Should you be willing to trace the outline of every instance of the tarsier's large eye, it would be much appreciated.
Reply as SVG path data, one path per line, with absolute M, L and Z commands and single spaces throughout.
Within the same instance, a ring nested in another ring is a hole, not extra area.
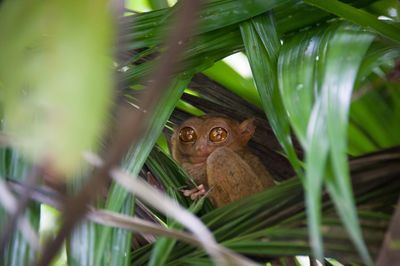
M 179 139 L 183 142 L 195 142 L 197 138 L 197 136 L 193 128 L 189 127 L 185 127 L 181 129 L 179 133 Z
M 221 127 L 215 127 L 210 131 L 209 138 L 212 142 L 221 142 L 226 140 L 227 136 L 227 130 Z

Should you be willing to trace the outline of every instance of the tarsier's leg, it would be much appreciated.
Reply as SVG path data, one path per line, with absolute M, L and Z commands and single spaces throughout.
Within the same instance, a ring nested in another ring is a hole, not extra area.
M 230 149 L 224 147 L 216 150 L 207 158 L 207 180 L 209 187 L 213 189 L 210 194 L 210 198 L 217 207 L 219 207 L 236 200 L 263 190 L 264 186 L 259 177 L 255 174 L 250 166 L 237 154 Z

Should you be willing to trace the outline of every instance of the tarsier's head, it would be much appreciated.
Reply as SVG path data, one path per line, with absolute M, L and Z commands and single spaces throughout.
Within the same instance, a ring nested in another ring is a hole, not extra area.
M 185 121 L 175 129 L 171 138 L 172 154 L 174 159 L 181 163 L 191 163 L 196 164 L 205 162 L 210 154 L 216 149 L 220 147 L 228 147 L 233 150 L 237 150 L 245 146 L 252 136 L 253 136 L 255 129 L 254 119 L 248 119 L 240 123 L 235 120 L 223 117 L 215 116 L 202 116 L 200 117 L 193 117 Z

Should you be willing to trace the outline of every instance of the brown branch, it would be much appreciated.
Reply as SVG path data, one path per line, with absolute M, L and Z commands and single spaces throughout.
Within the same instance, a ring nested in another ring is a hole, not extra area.
M 379 266 L 396 265 L 400 265 L 400 207 L 400 198 L 399 200 L 396 209 L 394 213 L 388 230 L 386 233 L 385 238 L 375 265 Z
M 109 170 L 116 166 L 120 161 L 131 145 L 137 142 L 147 127 L 148 119 L 155 105 L 170 82 L 173 74 L 177 71 L 183 54 L 196 23 L 197 18 L 197 14 L 200 8 L 201 0 L 180 1 L 177 7 L 176 17 L 171 27 L 173 30 L 168 37 L 166 43 L 166 51 L 160 56 L 160 60 L 157 67 L 152 76 L 155 80 L 149 84 L 145 92 L 140 99 L 140 110 L 134 110 L 126 106 L 121 107 L 117 114 L 118 119 L 115 126 L 115 134 L 106 155 L 103 166 L 96 170 L 88 182 L 77 196 L 67 199 L 64 205 L 63 225 L 55 239 L 47 243 L 41 257 L 36 265 L 48 265 L 61 246 L 63 241 L 70 233 L 78 222 L 81 221 L 88 210 L 88 204 L 94 200 L 99 193 L 99 191 L 103 191 L 109 181 Z

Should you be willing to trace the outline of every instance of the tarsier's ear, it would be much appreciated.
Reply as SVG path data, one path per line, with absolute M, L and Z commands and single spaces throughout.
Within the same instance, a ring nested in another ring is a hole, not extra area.
M 248 144 L 246 143 L 250 140 L 254 133 L 256 128 L 255 122 L 255 118 L 249 118 L 251 119 L 244 120 L 239 126 L 241 137 L 241 142 L 244 144 Z

